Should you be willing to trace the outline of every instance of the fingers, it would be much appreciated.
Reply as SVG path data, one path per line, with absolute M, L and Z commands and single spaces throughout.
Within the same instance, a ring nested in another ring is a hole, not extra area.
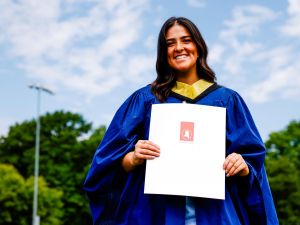
M 236 153 L 231 153 L 233 154 L 228 155 L 225 160 L 223 166 L 224 171 L 225 169 L 226 175 L 227 177 L 235 175 L 244 176 L 245 176 L 249 174 L 249 170 L 248 166 L 241 155 Z
M 134 155 L 135 158 L 138 159 L 150 160 L 160 156 L 160 150 L 159 146 L 152 142 L 148 140 L 139 140 L 136 144 L 135 146 Z

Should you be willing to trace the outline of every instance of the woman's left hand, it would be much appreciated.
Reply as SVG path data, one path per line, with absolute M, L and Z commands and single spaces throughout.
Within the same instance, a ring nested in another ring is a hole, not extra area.
M 243 158 L 240 154 L 234 153 L 232 153 L 227 156 L 223 165 L 223 169 L 225 170 L 226 174 L 227 177 L 236 175 L 241 176 L 246 176 L 249 174 L 249 170 L 248 166 Z

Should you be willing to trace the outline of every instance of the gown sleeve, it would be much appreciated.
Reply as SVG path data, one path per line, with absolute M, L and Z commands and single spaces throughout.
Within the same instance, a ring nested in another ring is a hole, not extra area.
M 231 184 L 229 188 L 233 195 L 237 196 L 236 203 L 240 206 L 245 206 L 245 211 L 241 209 L 241 213 L 247 216 L 251 224 L 278 224 L 277 217 L 265 170 L 264 166 L 264 162 L 266 151 L 264 144 L 257 129 L 247 106 L 242 98 L 238 93 L 234 92 L 232 96 L 229 98 L 227 106 L 227 126 L 226 131 L 227 135 L 226 146 L 226 155 L 235 152 L 242 155 L 249 168 L 250 174 L 244 177 L 235 176 L 231 178 Z
M 128 175 L 123 169 L 121 165 L 121 160 L 125 154 L 134 149 L 134 146 L 138 139 L 141 139 L 143 135 L 143 125 L 145 114 L 145 96 L 141 93 L 135 91 L 121 106 L 116 113 L 103 138 L 94 155 L 91 166 L 85 181 L 83 187 L 87 194 L 94 223 L 95 224 L 109 224 L 113 223 L 114 216 L 119 202 L 122 191 L 124 187 L 124 183 Z

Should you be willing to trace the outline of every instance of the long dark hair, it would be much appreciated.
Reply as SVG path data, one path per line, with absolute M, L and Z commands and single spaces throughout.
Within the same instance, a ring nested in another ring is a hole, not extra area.
M 213 82 L 217 79 L 216 78 L 214 71 L 208 66 L 207 62 L 207 58 L 208 52 L 206 44 L 200 32 L 194 23 L 186 18 L 182 17 L 171 17 L 164 23 L 160 31 L 158 39 L 157 50 L 157 57 L 156 66 L 157 76 L 156 80 L 152 82 L 151 87 L 153 94 L 157 97 L 159 101 L 164 102 L 169 95 L 172 88 L 176 82 L 176 77 L 174 72 L 168 63 L 167 56 L 167 51 L 166 34 L 169 29 L 176 23 L 185 27 L 189 32 L 197 48 L 198 53 L 199 57 L 196 63 L 197 67 L 197 73 L 199 77 L 208 81 Z

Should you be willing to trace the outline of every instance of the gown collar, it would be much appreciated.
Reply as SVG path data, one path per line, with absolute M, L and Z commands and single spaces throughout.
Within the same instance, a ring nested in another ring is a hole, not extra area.
M 176 85 L 172 88 L 172 92 L 182 96 L 189 99 L 193 100 L 203 93 L 206 90 L 214 84 L 214 83 L 207 81 L 203 79 L 201 79 L 190 85 L 182 82 L 176 81 Z

